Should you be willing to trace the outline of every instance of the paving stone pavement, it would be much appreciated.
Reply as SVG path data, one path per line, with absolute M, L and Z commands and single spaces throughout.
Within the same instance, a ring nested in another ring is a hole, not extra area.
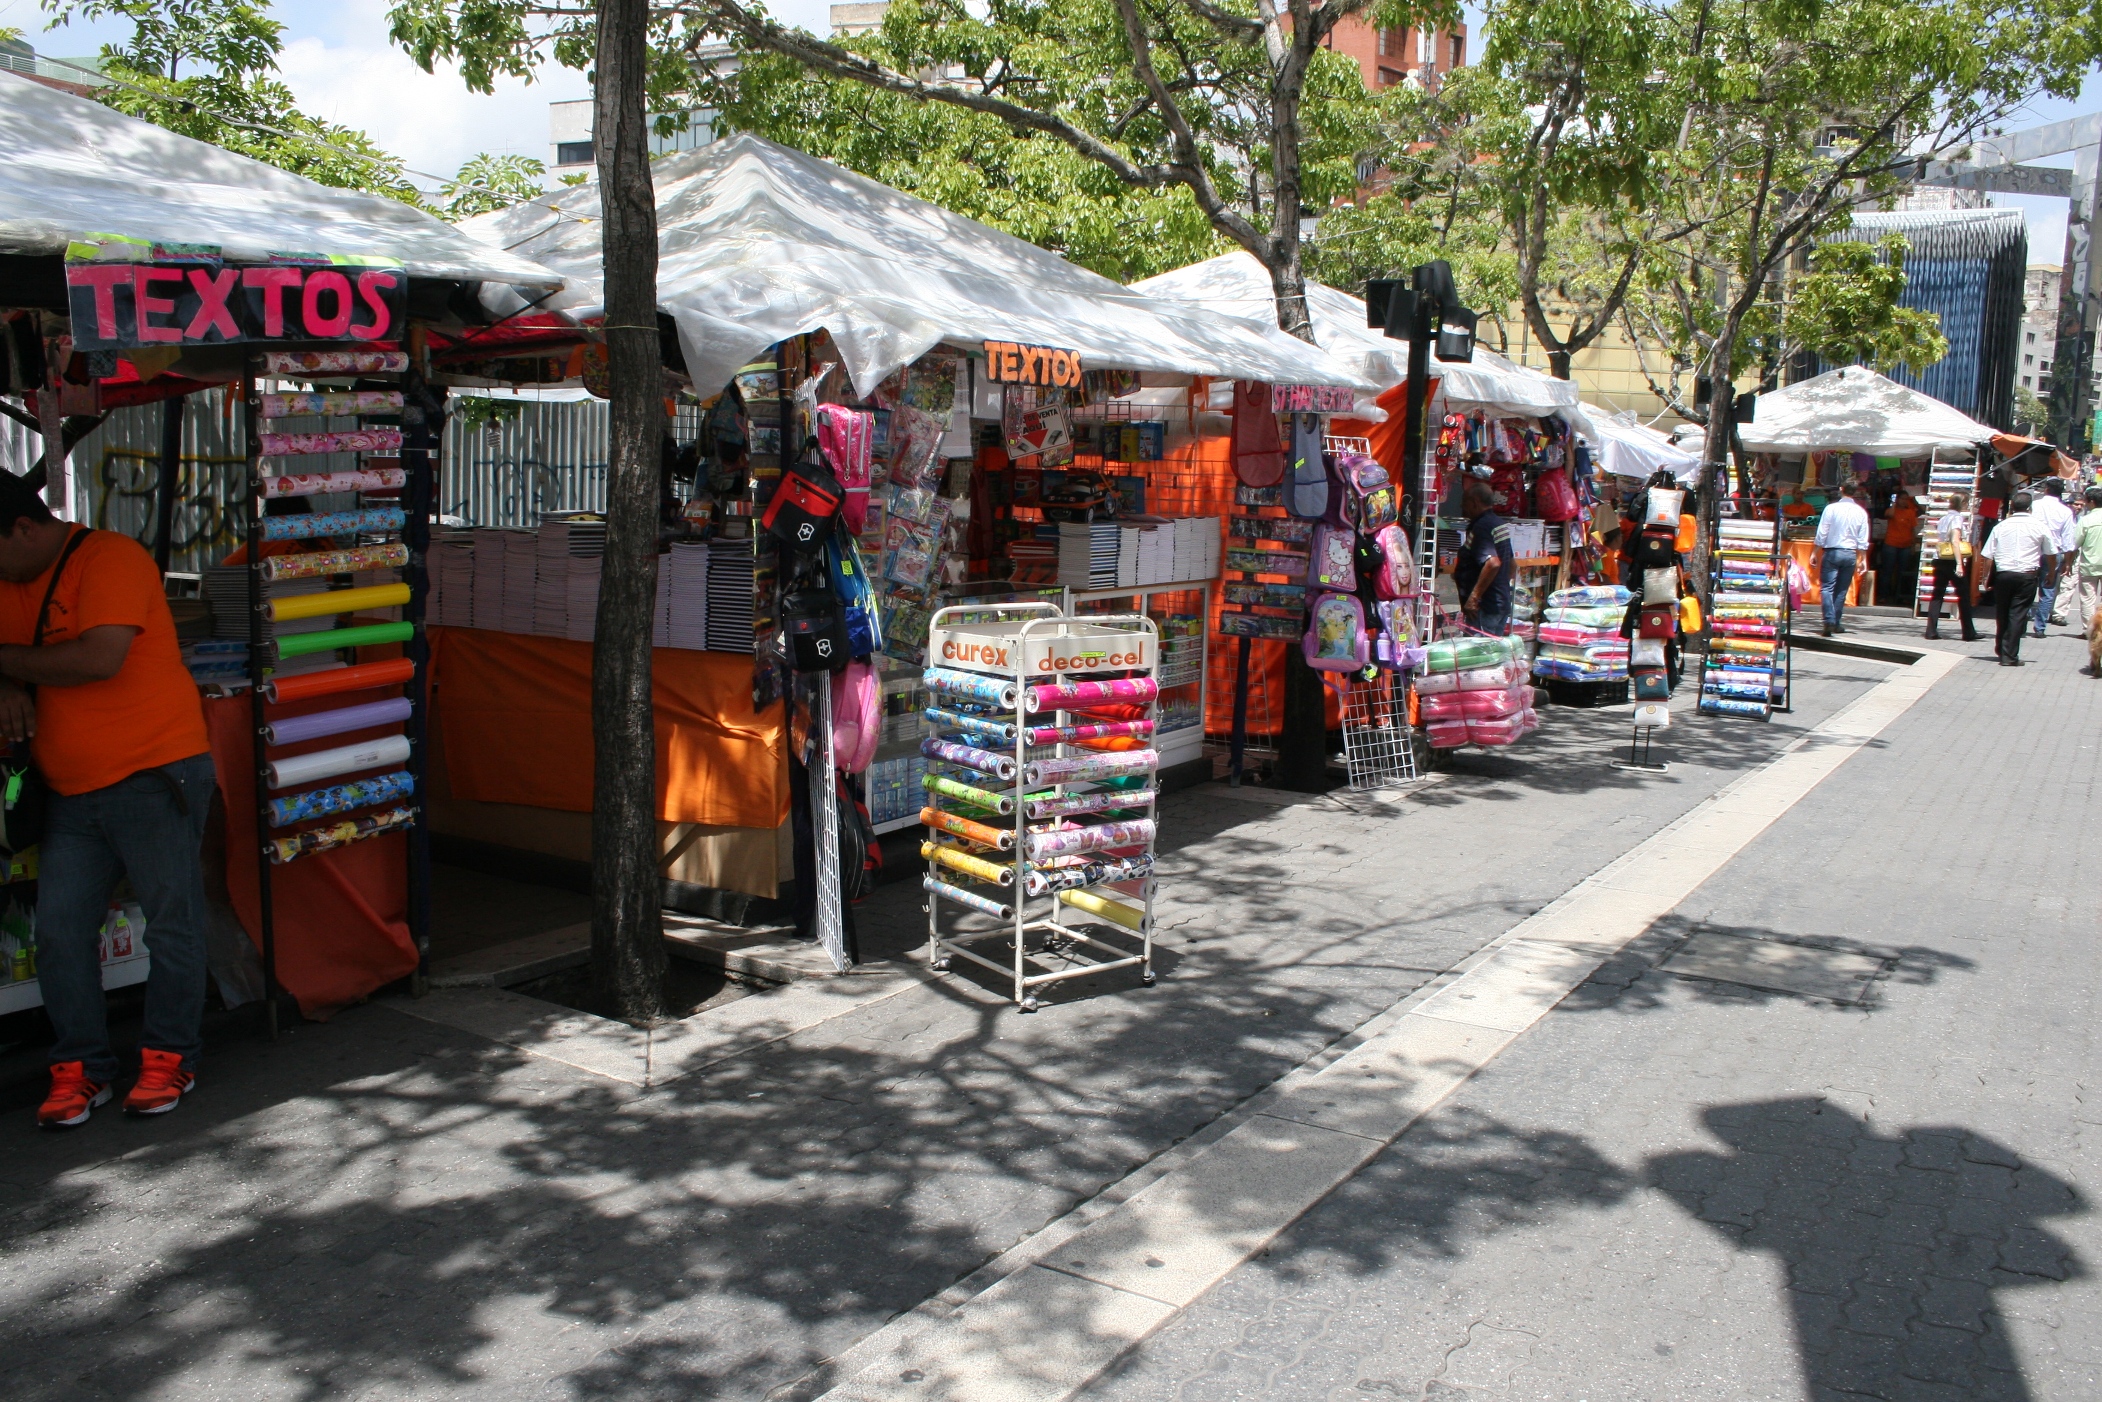
M 1405 1398 L 1460 1402 L 1496 1399 L 2082 1399 L 2102 1396 L 2101 1174 L 2086 1081 L 2094 1075 L 2097 900 L 2087 848 L 2102 744 L 2102 682 L 2080 675 L 2085 644 L 2058 629 L 2025 645 L 2022 671 L 1993 667 L 1985 643 L 1904 715 L 1422 1123 L 1082 1395 L 1095 1402 Z M 1864 1006 L 1844 1006 L 1657 971 L 1694 931 L 1876 955 L 1885 967 Z M 1857 632 L 1903 637 L 1897 623 Z
M 1044 1012 L 1026 1017 L 973 977 L 953 976 L 855 1010 L 696 1075 L 645 1091 L 372 1004 L 269 1044 L 235 1039 L 209 1048 L 200 1092 L 168 1119 L 131 1123 L 105 1113 L 76 1135 L 37 1136 L 20 1105 L 0 1127 L 0 1390 L 12 1400 L 204 1395 L 231 1398 L 759 1398 L 799 1377 L 1194 1133 L 1556 897 L 1888 674 L 1878 662 L 1804 657 L 1797 714 L 1766 726 L 1685 721 L 1659 744 L 1669 775 L 1620 772 L 1627 712 L 1554 712 L 1542 732 L 1507 753 L 1470 752 L 1401 803 L 1285 802 L 1206 787 L 1166 802 L 1159 987 L 1146 992 L 1122 974 L 1064 984 Z M 861 908 L 867 947 L 894 954 L 922 938 L 917 891 L 901 882 Z M 1556 1193 L 1616 1183 L 1574 1139 L 1512 1148 L 1573 1155 Z M 1563 1084 L 1610 1090 L 1600 1064 L 1562 1067 Z M 1438 1230 L 1455 1243 L 1467 1234 L 1455 1204 Z

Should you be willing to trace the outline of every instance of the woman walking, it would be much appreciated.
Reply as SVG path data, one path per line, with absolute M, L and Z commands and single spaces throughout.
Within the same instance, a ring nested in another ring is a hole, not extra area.
M 1939 639 L 1938 625 L 1945 593 L 1950 591 L 1953 582 L 1963 641 L 1976 641 L 1980 637 L 1973 624 L 1971 594 L 1967 583 L 1970 570 L 1971 545 L 1967 494 L 1952 494 L 1949 509 L 1936 522 L 1936 556 L 1934 562 L 1934 581 L 1924 638 Z

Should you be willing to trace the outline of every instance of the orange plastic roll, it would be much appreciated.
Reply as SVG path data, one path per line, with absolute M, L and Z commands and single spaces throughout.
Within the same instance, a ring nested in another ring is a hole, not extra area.
M 1117 736 L 1079 739 L 1068 742 L 1072 747 L 1107 752 L 1120 752 L 1140 749 L 1151 743 L 1149 739 L 1129 736 Z
M 930 827 L 968 839 L 986 846 L 1002 850 L 1011 850 L 1016 842 L 1013 830 L 1003 830 L 928 806 L 921 810 L 921 821 Z
M 274 679 L 264 684 L 265 699 L 275 702 L 288 702 L 410 681 L 414 675 L 414 662 L 401 658 Z

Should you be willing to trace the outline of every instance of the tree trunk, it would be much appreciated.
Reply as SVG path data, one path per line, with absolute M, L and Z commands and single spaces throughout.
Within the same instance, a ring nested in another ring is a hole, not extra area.
M 662 371 L 655 312 L 658 244 L 646 135 L 646 104 L 648 0 L 603 0 L 599 7 L 594 138 L 602 202 L 606 332 L 611 399 L 606 541 L 593 662 L 594 757 L 592 974 L 595 997 L 603 1010 L 623 1019 L 644 1020 L 662 1015 L 665 966 L 656 834 L 650 614 L 656 586 Z
M 1720 497 L 1727 489 L 1734 383 L 1729 374 L 1738 324 L 1736 316 L 1729 316 L 1711 351 L 1708 416 L 1704 431 L 1702 463 L 1698 480 L 1697 518 L 1699 526 L 1692 559 L 1688 563 L 1705 614 L 1712 604 L 1707 544 L 1713 535 Z
M 1325 686 L 1319 673 L 1307 665 L 1299 648 L 1288 642 L 1285 657 L 1282 715 L 1278 743 L 1278 783 L 1281 788 L 1302 792 L 1324 792 L 1328 787 L 1327 771 Z M 1279 329 L 1311 344 L 1314 339 L 1305 297 L 1305 275 L 1295 247 L 1270 268 Z
M 1553 378 L 1566 381 L 1572 379 L 1572 352 L 1565 350 L 1549 350 L 1550 373 Z

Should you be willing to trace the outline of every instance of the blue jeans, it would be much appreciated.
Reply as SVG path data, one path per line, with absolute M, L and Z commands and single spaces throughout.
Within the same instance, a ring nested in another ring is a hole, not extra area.
M 2063 576 L 2053 573 L 2047 582 L 2040 582 L 2030 617 L 2032 635 L 2040 638 L 2046 636 L 2046 625 L 2052 616 Z
M 81 795 L 52 795 L 40 850 L 37 910 L 37 969 L 45 1005 L 56 1032 L 50 1063 L 83 1061 L 88 1077 L 107 1084 L 119 1069 L 109 1043 L 98 937 L 119 877 L 128 875 L 146 921 L 144 941 L 150 953 L 142 1045 L 179 1054 L 189 1066 L 199 1052 L 207 974 L 205 893 L 200 846 L 216 783 L 210 755 L 201 754 Z
M 1828 549 L 1823 554 L 1820 575 L 1823 620 L 1827 628 L 1840 626 L 1843 616 L 1845 595 L 1851 586 L 1857 565 L 1857 554 L 1854 550 Z

